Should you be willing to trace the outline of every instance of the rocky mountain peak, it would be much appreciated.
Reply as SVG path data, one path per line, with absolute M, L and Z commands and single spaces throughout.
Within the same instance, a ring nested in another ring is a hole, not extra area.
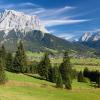
M 92 34 L 89 32 L 85 32 L 87 33 L 84 33 L 82 37 L 81 36 L 80 41 L 85 42 L 89 40 L 91 38 Z
M 39 30 L 44 33 L 47 33 L 48 32 L 45 27 L 44 24 L 43 26 L 38 16 L 34 15 L 33 16 L 26 14 L 22 13 L 24 12 L 19 12 L 12 10 L 6 10 L 1 13 L 0 14 L 0 31 L 4 31 L 6 36 L 7 34 L 8 36 L 8 33 L 12 30 L 17 31 L 26 32 L 34 30 Z

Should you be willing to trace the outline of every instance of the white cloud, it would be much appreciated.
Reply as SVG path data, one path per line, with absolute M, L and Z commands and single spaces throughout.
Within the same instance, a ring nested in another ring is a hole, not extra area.
M 91 20 L 81 19 L 83 20 L 79 19 L 81 20 L 69 19 L 63 20 L 57 19 L 59 20 L 45 20 L 41 22 L 44 24 L 44 25 L 49 27 L 54 26 L 68 24 L 72 24 L 79 23 L 89 21 Z
M 20 6 L 29 6 L 40 7 L 38 5 L 30 2 L 25 2 L 27 3 L 22 3 L 18 5 Z
M 12 3 L 8 4 L 6 3 L 0 2 L 0 9 L 15 9 L 19 8 L 20 9 L 24 7 L 29 7 L 29 6 L 32 7 L 39 7 L 39 6 L 33 3 L 29 2 L 16 4 Z M 29 8 L 27 8 L 27 9 L 28 9 Z
M 69 6 L 65 6 L 60 8 L 52 8 L 50 9 L 44 8 L 39 5 L 29 2 L 24 2 L 26 3 L 14 4 L 10 4 L 0 3 L 0 9 L 15 9 L 19 11 L 20 11 L 33 15 L 38 15 L 41 19 L 43 24 L 48 27 L 59 25 L 71 24 L 80 23 L 88 21 L 91 21 L 87 19 L 77 19 L 77 20 L 72 18 L 68 16 L 68 13 L 70 13 L 69 11 L 76 9 L 76 7 Z M 68 19 L 66 18 L 69 17 Z
M 59 37 L 67 40 L 73 38 L 75 36 L 73 34 L 67 33 L 62 33 L 62 34 L 57 37 Z
M 100 28 L 96 29 L 95 28 L 95 32 L 96 32 L 100 31 Z

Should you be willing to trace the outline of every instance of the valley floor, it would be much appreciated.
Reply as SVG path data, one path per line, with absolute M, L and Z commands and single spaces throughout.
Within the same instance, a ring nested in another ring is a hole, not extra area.
M 90 84 L 86 83 L 80 83 L 75 80 L 73 82 L 73 89 L 71 90 L 59 89 L 55 88 L 55 84 L 53 84 L 49 82 L 42 80 L 37 79 L 32 77 L 21 74 L 17 74 L 8 72 L 6 72 L 9 81 L 4 85 L 0 86 L 0 100 L 100 100 L 100 89 L 95 88 L 90 86 Z

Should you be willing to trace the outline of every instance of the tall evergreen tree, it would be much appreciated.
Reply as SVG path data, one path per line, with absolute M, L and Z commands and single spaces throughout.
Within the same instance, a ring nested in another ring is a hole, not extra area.
M 27 61 L 25 52 L 22 42 L 20 40 L 18 48 L 15 55 L 13 63 L 13 70 L 16 72 L 20 72 L 24 73 L 26 70 L 27 65 Z
M 54 65 L 53 70 L 52 74 L 53 72 L 52 79 L 55 84 L 56 83 L 58 75 L 59 68 L 57 67 L 59 66 L 55 66 Z
M 49 76 L 50 72 L 49 73 L 51 66 L 51 65 L 48 53 L 45 53 L 44 57 L 40 62 L 38 66 L 38 71 L 39 75 L 43 77 L 44 79 L 49 80 Z
M 53 82 L 53 69 L 51 65 L 50 68 L 48 70 L 48 81 Z
M 6 59 L 6 51 L 4 45 L 2 45 L 0 49 L 0 57 L 2 57 L 2 62 L 4 67 L 5 67 Z
M 83 72 L 84 77 L 89 77 L 89 69 L 86 67 Z
M 11 53 L 7 53 L 6 58 L 6 68 L 7 70 L 12 71 L 13 58 Z
M 59 88 L 63 88 L 63 83 L 61 74 L 58 70 L 58 75 L 56 81 L 56 87 Z
M 78 82 L 84 82 L 84 77 L 82 72 L 81 70 L 78 74 Z
M 60 66 L 60 68 L 59 66 L 60 72 L 62 76 L 63 83 L 65 84 L 65 88 L 67 89 L 71 89 L 73 87 L 71 86 L 72 80 L 72 67 L 70 61 L 70 57 L 68 56 L 68 52 L 65 52 L 64 54 L 63 61 Z
M 0 57 L 0 84 L 4 84 L 6 81 L 6 77 L 4 69 L 4 65 L 2 57 Z
M 96 82 L 98 86 L 99 89 L 100 87 L 100 72 L 98 70 L 97 72 L 97 77 L 95 78 L 97 78 Z
M 0 56 L 4 58 L 6 57 L 6 51 L 4 45 L 2 45 L 0 51 Z

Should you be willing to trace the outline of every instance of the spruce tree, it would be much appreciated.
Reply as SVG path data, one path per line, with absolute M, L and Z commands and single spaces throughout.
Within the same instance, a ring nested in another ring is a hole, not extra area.
M 58 72 L 58 75 L 56 81 L 56 87 L 59 88 L 63 88 L 63 84 L 62 77 L 60 72 Z
M 51 65 L 48 70 L 48 81 L 53 82 L 53 69 Z
M 6 58 L 6 68 L 8 71 L 12 71 L 13 58 L 11 53 L 7 53 Z
M 2 57 L 2 58 L 3 67 L 7 66 L 5 65 L 6 61 L 6 51 L 4 45 L 2 45 L 0 49 L 0 57 Z
M 82 72 L 81 70 L 78 74 L 78 82 L 84 82 L 84 77 Z
M 25 51 L 23 45 L 21 41 L 20 40 L 19 45 L 16 52 L 13 63 L 13 70 L 16 72 L 20 72 L 24 73 L 26 71 L 27 63 Z
M 72 78 L 72 67 L 70 61 L 70 57 L 68 56 L 68 52 L 65 52 L 64 54 L 63 61 L 60 66 L 61 67 L 59 67 L 62 78 L 64 85 L 65 83 L 65 88 L 67 89 L 71 89 L 72 87 L 71 88 Z
M 0 55 L 4 60 L 6 56 L 6 51 L 4 45 L 2 45 L 0 51 Z
M 50 72 L 49 73 L 51 66 L 51 65 L 48 53 L 45 53 L 44 57 L 43 58 L 40 62 L 38 66 L 38 71 L 39 75 L 43 77 L 44 79 L 49 80 L 49 76 Z
M 6 77 L 4 69 L 4 65 L 2 57 L 0 57 L 0 84 L 4 84 L 6 81 Z
M 84 77 L 89 77 L 89 69 L 86 67 L 83 72 Z
M 100 73 L 99 71 L 98 83 L 98 88 L 100 88 Z
M 99 89 L 100 87 L 100 72 L 98 70 L 97 75 L 96 79 L 97 78 L 96 82 Z
M 56 83 L 58 75 L 59 68 L 57 67 L 59 66 L 54 66 L 53 69 L 53 73 L 52 78 L 54 83 Z

